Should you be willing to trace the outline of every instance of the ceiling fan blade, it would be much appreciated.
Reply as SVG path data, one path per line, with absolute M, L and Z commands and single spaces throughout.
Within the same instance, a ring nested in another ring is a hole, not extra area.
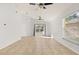
M 31 5 L 36 5 L 36 3 L 28 3 Z
M 52 3 L 44 3 L 44 5 L 50 5 L 54 3 Z

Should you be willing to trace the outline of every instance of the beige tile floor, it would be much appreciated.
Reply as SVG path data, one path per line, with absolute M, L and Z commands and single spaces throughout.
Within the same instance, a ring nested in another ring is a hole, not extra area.
M 75 55 L 77 54 L 67 48 L 56 41 L 54 39 L 48 38 L 34 37 L 23 37 L 22 39 L 7 47 L 1 50 L 0 49 L 0 54 L 3 55 L 3 54 L 6 55 Z

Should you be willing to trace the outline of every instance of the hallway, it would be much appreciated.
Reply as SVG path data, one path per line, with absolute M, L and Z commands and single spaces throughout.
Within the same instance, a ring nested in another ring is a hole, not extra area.
M 22 39 L 7 47 L 2 49 L 1 51 L 0 49 L 0 54 L 3 55 L 1 54 L 8 55 L 18 55 L 16 54 L 20 55 L 24 55 L 22 54 L 27 55 L 76 55 L 76 53 L 75 53 L 62 45 L 53 39 L 52 38 L 48 38 L 36 37 L 23 37 Z

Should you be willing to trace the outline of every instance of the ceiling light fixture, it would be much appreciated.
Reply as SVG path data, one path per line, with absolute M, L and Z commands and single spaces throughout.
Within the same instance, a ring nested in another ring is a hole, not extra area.
M 38 5 L 40 8 L 45 9 L 46 9 L 47 4 L 48 5 L 52 5 L 54 3 L 28 3 L 31 5 Z

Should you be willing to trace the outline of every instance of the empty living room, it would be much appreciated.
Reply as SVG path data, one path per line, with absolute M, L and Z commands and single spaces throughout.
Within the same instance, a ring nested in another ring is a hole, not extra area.
M 0 3 L 0 55 L 78 55 L 79 53 L 79 3 Z

